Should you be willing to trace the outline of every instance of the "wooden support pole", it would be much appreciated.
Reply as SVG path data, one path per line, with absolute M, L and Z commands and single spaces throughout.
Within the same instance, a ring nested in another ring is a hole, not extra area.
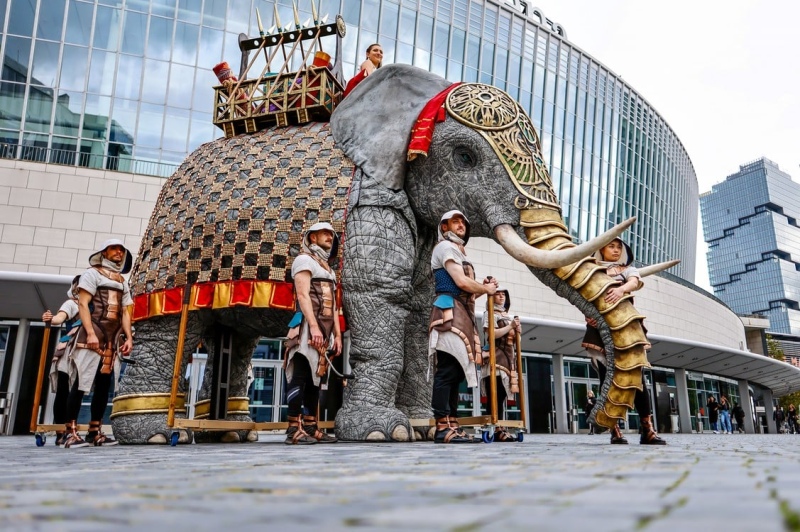
M 489 385 L 490 395 L 489 401 L 490 408 L 491 424 L 496 426 L 498 419 L 498 414 L 496 372 L 495 328 L 494 311 L 494 295 L 487 295 L 488 326 L 489 357 L 490 371 L 490 387 Z
M 521 332 L 516 333 L 516 352 L 517 364 L 518 384 L 519 390 L 517 399 L 520 411 L 521 421 L 527 430 L 526 411 L 526 400 L 523 374 L 522 369 L 521 340 Z
M 50 334 L 51 328 L 49 322 L 45 328 L 43 336 L 41 348 L 33 406 L 31 417 L 30 428 L 30 432 L 36 432 L 39 419 L 40 396 L 42 391 L 45 372 L 45 368 L 48 351 Z
M 169 405 L 167 419 L 167 426 L 171 428 L 174 426 L 177 397 L 180 376 L 183 356 L 186 329 L 188 320 L 188 309 L 192 286 L 188 285 L 184 287 L 184 295 L 180 318 L 178 337 L 171 385 Z

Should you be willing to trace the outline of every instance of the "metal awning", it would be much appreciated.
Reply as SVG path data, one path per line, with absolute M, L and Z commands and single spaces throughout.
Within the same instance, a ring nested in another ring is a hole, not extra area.
M 25 318 L 33 320 L 40 320 L 43 312 L 48 309 L 55 313 L 67 298 L 67 292 L 74 276 L 23 272 L 0 271 L 0 319 L 18 319 Z
M 759 354 L 725 347 L 655 334 L 647 334 L 653 346 L 648 357 L 651 365 L 679 369 L 701 373 L 707 373 L 734 379 L 744 379 L 770 389 L 777 396 L 800 391 L 800 368 Z M 521 317 L 522 327 L 522 349 L 527 352 L 560 354 L 581 357 L 585 356 L 585 351 L 581 344 L 585 331 L 585 326 L 581 324 L 535 318 Z

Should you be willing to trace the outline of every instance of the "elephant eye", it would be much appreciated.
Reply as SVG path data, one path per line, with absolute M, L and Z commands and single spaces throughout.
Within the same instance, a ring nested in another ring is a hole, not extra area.
M 455 165 L 462 168 L 474 168 L 476 165 L 476 161 L 474 156 L 472 152 L 466 148 L 460 147 L 454 148 L 453 156 Z

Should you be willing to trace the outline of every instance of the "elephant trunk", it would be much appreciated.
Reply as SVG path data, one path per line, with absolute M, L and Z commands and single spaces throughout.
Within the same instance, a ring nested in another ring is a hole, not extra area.
M 529 243 L 524 242 L 513 227 L 507 224 L 498 225 L 494 231 L 498 242 L 508 254 L 517 260 L 531 267 L 550 269 L 559 268 L 575 263 L 599 250 L 620 235 L 631 225 L 635 222 L 636 218 L 632 217 L 593 239 L 579 245 L 574 244 L 559 216 L 550 220 L 540 215 L 556 212 L 550 209 L 523 210 L 522 218 L 528 217 L 532 219 L 522 224 L 525 227 L 535 228 L 540 225 L 547 228 L 557 229 L 560 234 L 554 235 L 548 230 L 544 237 L 548 244 L 541 246 L 537 246 L 538 242 L 529 238 Z
M 583 302 L 589 313 L 600 316 L 599 326 L 606 345 L 607 375 L 595 408 L 589 417 L 590 422 L 609 428 L 615 426 L 618 420 L 625 419 L 628 409 L 632 408 L 635 392 L 642 389 L 642 369 L 649 366 L 646 351 L 650 346 L 642 323 L 644 316 L 640 315 L 633 306 L 629 295 L 612 304 L 607 302 L 604 296 L 609 288 L 620 283 L 606 274 L 606 269 L 584 253 L 576 260 L 569 264 L 549 269 L 547 283 L 561 285 L 554 288 L 556 292 L 576 303 Z M 550 253 L 555 249 L 577 249 L 565 228 L 559 212 L 554 209 L 526 209 L 520 212 L 522 226 L 529 244 L 541 252 Z M 595 240 L 603 238 L 614 239 L 606 236 L 613 230 Z

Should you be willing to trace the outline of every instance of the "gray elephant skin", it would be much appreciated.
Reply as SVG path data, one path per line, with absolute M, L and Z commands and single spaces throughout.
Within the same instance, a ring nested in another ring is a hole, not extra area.
M 368 77 L 337 107 L 330 122 L 272 129 L 206 143 L 188 157 L 175 174 L 166 181 L 144 237 L 131 279 L 134 297 L 202 283 L 244 280 L 290 282 L 291 259 L 297 254 L 303 229 L 318 221 L 331 221 L 341 234 L 344 249 L 340 270 L 344 309 L 351 336 L 350 355 L 353 377 L 346 387 L 336 419 L 336 434 L 341 440 L 408 441 L 416 438 L 409 419 L 430 417 L 431 382 L 427 377 L 427 331 L 430 305 L 434 297 L 430 261 L 441 214 L 454 208 L 463 212 L 471 222 L 471 237 L 491 238 L 499 242 L 513 257 L 526 263 L 534 275 L 589 316 L 599 319 L 607 346 L 615 342 L 597 307 L 558 274 L 558 268 L 572 264 L 624 230 L 623 226 L 577 249 L 571 243 L 542 251 L 528 245 L 521 222 L 520 187 L 484 132 L 450 115 L 436 125 L 427 156 L 406 160 L 410 134 L 424 105 L 451 84 L 443 78 L 409 65 L 388 65 Z M 188 312 L 183 363 L 201 340 L 212 348 L 220 326 L 233 332 L 230 396 L 246 396 L 246 368 L 260 336 L 279 337 L 286 334 L 291 312 L 285 309 L 237 307 L 205 308 Z M 118 398 L 169 393 L 177 343 L 179 316 L 173 313 L 136 320 L 135 362 L 118 383 Z M 117 412 L 115 402 L 114 434 L 125 444 L 166 442 L 169 434 L 164 410 Z M 228 441 L 246 441 L 253 436 L 244 431 L 228 434 Z M 529 122 L 520 107 L 509 98 L 508 108 Z M 245 412 L 229 414 L 227 419 L 250 420 Z M 555 213 L 556 225 L 561 216 L 557 205 L 544 205 Z M 199 398 L 208 398 L 210 391 L 206 383 Z M 180 441 L 190 441 L 192 434 L 182 433 Z M 205 381 L 210 382 L 210 359 Z

